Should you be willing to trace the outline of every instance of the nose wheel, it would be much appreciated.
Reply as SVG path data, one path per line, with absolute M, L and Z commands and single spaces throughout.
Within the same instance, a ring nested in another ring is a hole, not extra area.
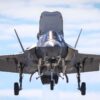
M 53 90 L 54 90 L 54 80 L 51 80 L 50 85 L 50 89 Z

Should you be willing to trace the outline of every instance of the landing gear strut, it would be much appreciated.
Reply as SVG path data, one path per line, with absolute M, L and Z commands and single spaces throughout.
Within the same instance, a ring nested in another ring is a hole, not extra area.
M 80 90 L 81 94 L 84 95 L 86 94 L 86 83 L 84 82 L 81 83 L 80 76 L 80 63 L 76 65 L 77 75 L 78 86 L 78 90 Z
M 23 70 L 24 68 L 22 63 L 20 63 L 19 70 L 19 83 L 17 82 L 14 83 L 14 93 L 15 95 L 19 95 L 19 91 L 22 90 L 22 83 L 23 77 L 22 73 L 23 75 Z

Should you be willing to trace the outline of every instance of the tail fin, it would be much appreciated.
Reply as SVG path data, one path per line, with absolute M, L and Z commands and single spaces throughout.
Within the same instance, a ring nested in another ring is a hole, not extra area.
M 23 52 L 25 52 L 25 51 L 22 44 L 17 32 L 16 29 L 14 29 L 16 36 L 20 45 Z
M 79 33 L 78 37 L 75 44 L 74 48 L 76 48 L 77 45 L 81 34 L 82 32 L 82 27 Z

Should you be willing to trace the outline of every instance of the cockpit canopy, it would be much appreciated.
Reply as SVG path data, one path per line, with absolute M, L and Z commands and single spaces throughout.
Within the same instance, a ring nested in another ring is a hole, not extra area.
M 63 35 L 63 21 L 61 13 L 56 11 L 57 12 L 49 12 L 45 11 L 41 14 L 40 18 L 39 27 L 39 32 L 37 36 L 38 37 L 41 35 L 45 34 L 50 31 L 52 30 L 54 32 L 59 33 Z

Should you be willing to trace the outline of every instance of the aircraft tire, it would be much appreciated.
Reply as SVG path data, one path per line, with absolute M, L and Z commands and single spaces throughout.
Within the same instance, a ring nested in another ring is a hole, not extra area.
M 86 95 L 86 83 L 84 82 L 82 82 L 81 87 L 81 93 L 82 95 Z
M 51 90 L 54 90 L 54 82 L 55 81 L 51 80 L 50 87 Z
M 14 84 L 14 95 L 19 95 L 19 85 L 16 81 Z

